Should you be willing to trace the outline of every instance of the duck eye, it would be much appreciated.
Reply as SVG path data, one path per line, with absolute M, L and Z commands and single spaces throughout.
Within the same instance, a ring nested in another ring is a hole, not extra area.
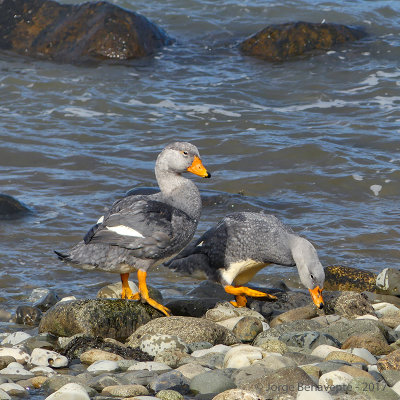
M 189 152 L 185 151 L 180 152 L 185 156 L 189 155 L 188 154 L 188 153 Z
M 315 279 L 313 274 L 310 274 L 310 277 L 313 281 Z

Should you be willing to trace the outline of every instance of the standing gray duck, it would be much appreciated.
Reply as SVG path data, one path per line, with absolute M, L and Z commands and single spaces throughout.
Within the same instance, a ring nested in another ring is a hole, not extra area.
M 222 284 L 226 292 L 235 295 L 236 300 L 231 303 L 237 307 L 244 307 L 247 303 L 246 296 L 276 298 L 272 295 L 242 286 L 251 280 L 255 274 L 269 264 L 276 264 L 286 266 L 296 266 L 303 285 L 309 289 L 313 302 L 319 308 L 323 307 L 322 291 L 325 277 L 324 271 L 314 247 L 309 241 L 297 235 L 273 215 L 253 212 L 238 212 L 227 215 L 215 226 L 206 232 L 196 241 L 183 250 L 177 257 L 165 264 L 170 268 L 181 273 L 193 274 L 197 271 L 203 271 L 209 278 Z
M 149 297 L 146 279 L 148 269 L 172 258 L 188 244 L 194 235 L 201 213 L 201 200 L 199 191 L 192 181 L 181 175 L 187 171 L 205 178 L 211 176 L 202 164 L 198 150 L 194 145 L 186 142 L 176 142 L 166 146 L 158 156 L 155 167 L 155 174 L 161 192 L 150 195 L 132 195 L 116 201 L 104 216 L 88 232 L 85 237 L 66 254 L 56 252 L 60 259 L 71 262 L 84 269 L 119 273 L 122 281 L 122 298 L 144 301 L 169 316 L 169 309 Z M 129 273 L 137 270 L 139 293 L 133 293 L 128 283 Z

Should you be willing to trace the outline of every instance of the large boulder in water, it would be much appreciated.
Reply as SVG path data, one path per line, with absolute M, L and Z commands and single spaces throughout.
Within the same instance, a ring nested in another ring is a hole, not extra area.
M 247 55 L 259 57 L 271 61 L 283 61 L 316 50 L 329 50 L 340 44 L 361 39 L 367 34 L 364 31 L 356 28 L 348 27 L 344 25 L 329 23 L 320 23 L 296 22 L 294 23 L 287 23 L 268 26 L 244 41 L 240 45 L 240 50 Z
M 98 2 L 89 2 L 77 5 L 63 4 L 50 0 L 1 0 L 0 5 L 0 49 L 11 50 L 24 55 L 64 62 L 76 63 L 91 60 L 111 59 L 118 60 L 125 60 L 147 56 L 163 46 L 171 43 L 171 39 L 159 28 L 143 16 L 104 1 Z
M 48 310 L 43 316 L 40 322 L 39 328 L 39 332 L 48 332 L 58 336 L 65 336 L 69 337 L 81 333 L 85 335 L 94 337 L 113 338 L 122 342 L 131 335 L 137 328 L 155 318 L 165 315 L 149 305 L 137 301 L 121 299 L 88 299 L 86 300 L 79 300 L 60 302 Z
M 21 217 L 26 215 L 30 213 L 30 210 L 16 199 L 8 195 L 0 194 L 0 219 L 11 219 Z

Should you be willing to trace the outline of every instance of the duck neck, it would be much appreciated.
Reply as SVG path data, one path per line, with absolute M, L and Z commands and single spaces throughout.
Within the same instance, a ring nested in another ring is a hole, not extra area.
M 199 191 L 196 185 L 190 180 L 175 172 L 156 169 L 156 176 L 164 201 L 172 206 L 180 209 L 194 219 L 198 220 L 200 218 L 202 205 Z

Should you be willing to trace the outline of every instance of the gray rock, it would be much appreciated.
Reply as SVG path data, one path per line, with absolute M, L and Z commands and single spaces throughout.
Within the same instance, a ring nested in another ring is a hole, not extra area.
M 382 369 L 381 374 L 385 381 L 389 386 L 393 386 L 398 382 L 400 381 L 400 370 L 383 370 Z
M 146 386 L 148 385 L 156 379 L 159 375 L 157 371 L 141 370 L 143 371 L 129 371 L 117 375 L 118 379 L 126 380 L 127 381 L 131 384 L 136 384 Z
M 244 316 L 246 317 L 241 318 L 238 322 L 234 327 L 232 331 L 237 338 L 241 341 L 246 343 L 254 340 L 257 335 L 263 331 L 263 327 L 262 323 L 259 318 L 248 316 Z
M 0 219 L 10 219 L 19 218 L 28 215 L 31 211 L 24 205 L 19 201 L 11 196 L 4 194 L 0 194 Z
M 310 376 L 300 368 L 296 367 L 285 367 L 271 373 L 263 377 L 257 379 L 253 379 L 246 382 L 241 382 L 238 388 L 251 391 L 261 396 L 268 398 L 274 398 L 280 395 L 287 394 L 294 396 L 297 394 L 299 387 L 310 389 L 315 386 L 314 382 Z
M 105 387 L 117 385 L 125 385 L 129 383 L 129 381 L 121 376 L 118 376 L 106 374 L 103 374 L 96 376 L 86 382 L 87 385 L 99 392 L 101 392 Z
M 272 368 L 263 363 L 255 363 L 250 366 L 238 369 L 233 373 L 232 377 L 237 387 L 241 387 L 246 383 L 258 380 L 273 372 Z
M 230 378 L 221 370 L 214 371 L 208 371 L 204 373 L 197 375 L 193 377 L 190 383 L 190 389 L 195 393 L 205 394 L 208 393 L 220 393 L 226 390 L 236 388 L 234 381 Z
M 43 312 L 45 312 L 59 301 L 60 299 L 54 290 L 49 289 L 45 288 L 35 288 L 32 292 L 28 300 L 34 305 L 32 306 L 39 308 Z
M 89 336 L 95 336 L 112 338 L 123 341 L 139 327 L 154 318 L 160 317 L 162 313 L 150 306 L 137 301 L 132 301 L 120 299 L 88 299 L 84 300 L 69 301 L 58 303 L 45 313 L 39 325 L 39 332 L 49 332 L 58 336 L 70 336 L 83 333 Z
M 157 392 L 163 390 L 174 390 L 182 394 L 187 394 L 190 390 L 190 382 L 181 372 L 177 371 L 172 371 L 161 374 L 157 377 L 150 383 L 150 387 L 153 391 Z
M 349 386 L 349 394 L 360 394 L 371 400 L 399 400 L 399 395 L 384 383 L 375 382 L 371 379 L 363 377 L 357 377 L 350 381 Z
M 331 335 L 314 331 L 306 331 L 299 333 L 288 333 L 282 334 L 278 339 L 289 346 L 299 347 L 311 350 L 322 344 L 325 344 L 340 348 L 342 344 Z
M 30 306 L 18 306 L 16 310 L 16 323 L 19 324 L 31 326 L 38 326 L 42 317 L 42 313 L 40 309 L 36 307 Z
M 309 354 L 299 353 L 301 352 L 295 352 L 289 351 L 284 354 L 286 358 L 287 357 L 291 359 L 296 362 L 297 365 L 300 365 L 309 364 L 321 362 L 322 360 L 320 357 Z
M 195 362 L 204 367 L 212 369 L 221 368 L 223 367 L 224 363 L 225 353 L 209 353 L 202 356 L 198 357 L 195 358 Z
M 214 346 L 209 342 L 205 341 L 199 341 L 201 342 L 196 342 L 189 344 L 188 345 L 189 353 L 191 353 L 198 350 L 208 349 Z
M 345 361 L 339 360 L 334 360 L 330 361 L 325 361 L 317 363 L 314 365 L 317 367 L 321 370 L 321 374 L 324 374 L 338 369 L 344 365 L 351 365 L 351 364 Z
M 78 377 L 69 375 L 55 375 L 49 378 L 43 383 L 42 389 L 46 392 L 52 393 L 58 391 L 60 388 L 69 383 L 76 383 L 84 387 L 90 397 L 96 396 L 97 391 L 86 384 L 83 380 Z
M 175 335 L 188 344 L 201 341 L 208 341 L 214 345 L 219 344 L 231 345 L 239 342 L 238 340 L 232 332 L 225 328 L 220 326 L 209 320 L 190 317 L 172 316 L 170 317 L 157 318 L 138 328 L 129 338 L 127 344 L 132 347 L 136 347 L 139 343 L 143 335 L 148 334 L 162 334 Z
M 377 287 L 383 291 L 388 294 L 393 295 L 400 296 L 400 271 L 396 269 L 390 268 L 386 268 L 377 276 L 376 283 Z

